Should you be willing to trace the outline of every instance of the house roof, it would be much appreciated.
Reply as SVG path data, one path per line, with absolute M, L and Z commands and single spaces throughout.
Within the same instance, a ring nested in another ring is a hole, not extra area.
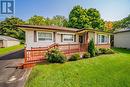
M 26 29 L 31 29 L 44 30 L 51 30 L 54 31 L 52 30 L 56 31 L 54 30 L 61 31 L 72 32 L 76 32 L 80 29 L 72 28 L 61 27 L 55 26 L 44 26 L 30 25 L 17 25 L 17 27 L 18 27 L 28 30 Z
M 114 34 L 119 33 L 126 32 L 130 32 L 130 28 L 125 28 L 120 30 L 119 30 L 113 33 L 116 33 Z
M 0 40 L 13 41 L 20 41 L 18 39 L 14 38 L 8 36 L 0 35 Z
M 107 32 L 100 31 L 95 29 L 89 28 L 90 29 L 86 28 L 88 29 L 83 29 L 69 28 L 64 27 L 52 26 L 44 26 L 30 25 L 16 25 L 17 27 L 22 28 L 25 30 L 33 30 L 31 29 L 36 30 L 44 30 L 57 31 L 71 32 L 81 33 L 84 32 L 94 32 L 105 33 Z

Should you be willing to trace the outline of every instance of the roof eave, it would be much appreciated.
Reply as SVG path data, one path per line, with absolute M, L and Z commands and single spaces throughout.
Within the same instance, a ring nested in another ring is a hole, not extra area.
M 76 33 L 77 31 L 78 30 L 73 31 L 75 30 L 68 30 L 62 29 L 64 30 L 60 29 L 52 28 L 48 28 L 36 27 L 24 26 L 19 26 L 19 25 L 16 27 L 22 28 L 24 31 L 29 30 L 40 30 L 53 31 L 61 31 L 68 32 L 72 32 Z

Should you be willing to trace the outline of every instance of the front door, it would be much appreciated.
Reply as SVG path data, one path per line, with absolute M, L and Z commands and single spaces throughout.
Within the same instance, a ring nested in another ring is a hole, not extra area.
M 82 51 L 86 51 L 88 47 L 88 32 L 85 33 L 81 34 L 83 35 L 79 35 L 79 39 L 80 47 Z
M 83 36 L 79 36 L 79 41 L 82 45 L 83 41 Z

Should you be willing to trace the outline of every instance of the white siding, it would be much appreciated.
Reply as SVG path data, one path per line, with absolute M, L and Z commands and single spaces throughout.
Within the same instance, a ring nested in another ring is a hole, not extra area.
M 0 48 L 3 47 L 3 42 L 4 41 L 0 40 Z
M 97 43 L 98 45 L 98 33 L 94 32 L 88 32 L 88 43 L 93 37 L 93 39 L 96 45 Z M 106 44 L 110 44 L 110 35 L 107 35 L 108 37 L 108 43 Z M 105 35 L 107 34 L 103 34 Z
M 88 43 L 92 38 L 95 42 L 95 33 L 93 32 L 88 32 Z
M 6 47 L 14 46 L 20 44 L 20 42 L 18 41 L 6 41 Z
M 41 42 L 38 41 L 34 42 L 34 31 L 32 30 L 28 31 L 30 30 L 26 30 L 25 36 L 26 34 L 25 38 L 26 36 L 26 48 L 29 49 L 32 47 L 48 47 L 50 45 L 54 43 L 63 44 L 78 44 L 79 42 L 79 38 L 77 34 L 76 37 L 76 42 L 70 42 L 72 43 L 65 42 L 61 42 L 61 34 L 56 32 L 55 38 L 55 42 L 45 42 L 39 41 Z M 60 33 L 64 33 L 66 32 L 62 32 Z M 37 30 L 36 32 L 38 32 Z M 69 34 L 69 33 L 68 32 L 68 34 Z M 72 33 L 71 32 L 71 34 L 72 34 Z M 74 33 L 73 32 L 73 34 L 74 34 Z
M 130 32 L 121 32 L 123 33 L 118 33 L 114 34 L 114 47 L 126 48 L 130 48 Z

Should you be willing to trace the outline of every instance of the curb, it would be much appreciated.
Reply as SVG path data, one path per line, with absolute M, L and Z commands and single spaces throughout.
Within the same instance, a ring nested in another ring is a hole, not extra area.
M 32 68 L 28 71 L 20 79 L 24 79 L 24 82 L 22 87 L 25 87 L 25 85 L 32 70 Z M 24 78 L 25 78 L 25 79 Z

